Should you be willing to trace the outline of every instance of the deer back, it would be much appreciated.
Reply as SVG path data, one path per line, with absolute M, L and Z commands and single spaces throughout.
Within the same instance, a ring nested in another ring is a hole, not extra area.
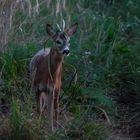
M 29 67 L 30 71 L 30 74 L 32 82 L 32 87 L 34 91 L 38 90 L 42 91 L 40 90 L 45 90 L 47 88 L 46 85 L 47 83 L 48 85 L 48 79 L 50 76 L 49 77 L 48 66 L 48 55 L 50 51 L 50 49 L 48 48 L 44 48 L 46 49 L 42 49 L 35 54 L 31 60 Z

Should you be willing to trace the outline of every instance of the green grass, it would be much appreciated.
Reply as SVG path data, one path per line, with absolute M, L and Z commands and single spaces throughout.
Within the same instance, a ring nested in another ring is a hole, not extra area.
M 57 14 L 56 5 L 58 5 L 57 1 L 51 1 L 50 6 L 46 7 L 46 0 L 39 0 L 39 13 L 35 12 L 37 11 L 36 2 L 31 0 L 17 3 L 16 1 L 9 1 L 7 0 L 0 5 L 0 9 L 1 18 L 0 22 L 1 26 L 0 40 L 0 98 L 7 102 L 3 105 L 9 108 L 5 111 L 8 112 L 4 115 L 2 106 L 0 109 L 0 122 L 2 122 L 0 128 L 0 136 L 4 139 L 25 139 L 29 140 L 36 139 L 46 139 L 47 136 L 49 140 L 62 139 L 71 139 L 104 140 L 111 135 L 106 124 L 107 119 L 124 122 L 125 117 L 133 122 L 127 123 L 124 129 L 129 127 L 128 132 L 123 132 L 123 135 L 128 135 L 131 137 L 138 137 L 139 125 L 135 125 L 139 123 L 139 98 L 140 90 L 139 86 L 140 80 L 139 78 L 140 74 L 140 57 L 139 55 L 140 51 L 139 47 L 140 43 L 140 11 L 139 7 L 140 3 L 138 0 L 122 0 L 118 1 L 114 0 L 80 0 L 66 1 L 66 5 L 62 4 L 63 6 Z M 66 26 L 78 21 L 78 29 L 76 34 L 71 39 L 71 55 L 65 59 L 63 71 L 60 107 L 64 109 L 60 117 L 61 128 L 57 131 L 53 133 L 47 133 L 47 120 L 45 116 L 39 119 L 35 113 L 36 108 L 35 95 L 30 90 L 30 83 L 28 66 L 31 58 L 36 51 L 44 47 L 51 47 L 53 44 L 52 40 L 47 40 L 48 36 L 46 32 L 46 23 L 49 23 L 56 27 L 56 23 L 61 24 L 63 17 L 66 21 Z M 122 108 L 128 109 L 126 115 L 122 109 Z M 120 124 L 120 131 L 123 129 L 122 124 Z M 5 17 L 3 14 L 3 9 L 5 9 Z M 11 7 L 11 11 L 9 11 L 9 6 Z M 29 6 L 31 2 L 31 9 Z

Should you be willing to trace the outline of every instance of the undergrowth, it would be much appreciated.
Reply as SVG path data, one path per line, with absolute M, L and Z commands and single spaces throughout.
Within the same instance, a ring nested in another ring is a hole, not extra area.
M 88 0 L 58 1 L 40 0 L 34 1 L 30 0 L 26 1 L 10 1 L 0 2 L 0 18 L 1 30 L 0 36 L 1 40 L 0 45 L 0 122 L 0 137 L 2 140 L 7 139 L 19 140 L 17 139 L 32 140 L 45 139 L 60 140 L 65 139 L 96 140 L 115 139 L 119 133 L 128 136 L 128 138 L 135 138 L 139 137 L 140 105 L 139 107 L 140 81 L 139 49 L 140 41 L 140 16 L 139 11 L 140 2 L 137 0 L 123 0 L 118 1 L 114 0 Z M 36 51 L 44 47 L 52 47 L 53 41 L 48 39 L 46 32 L 46 23 L 51 23 L 55 28 L 57 23 L 61 24 L 63 17 L 66 21 L 66 26 L 78 21 L 78 31 L 71 40 L 71 52 L 70 56 L 65 58 L 63 69 L 62 86 L 60 100 L 60 129 L 52 133 L 48 133 L 47 128 L 47 121 L 46 116 L 39 117 L 36 111 L 35 95 L 31 91 L 31 86 L 29 72 L 28 68 L 30 60 Z M 115 135 L 111 134 L 112 130 Z

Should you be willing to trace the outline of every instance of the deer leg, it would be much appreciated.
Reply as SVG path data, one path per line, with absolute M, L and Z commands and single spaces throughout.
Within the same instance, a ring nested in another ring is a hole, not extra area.
M 41 113 L 45 110 L 46 102 L 46 93 L 45 92 L 41 92 L 40 95 L 40 99 L 39 97 L 40 101 L 39 100 L 40 104 L 39 103 L 40 107 L 40 113 L 43 114 Z
M 54 103 L 54 111 L 55 115 L 54 113 L 55 124 L 56 128 L 58 128 L 58 124 L 59 110 L 59 95 L 58 91 L 55 92 Z
M 41 112 L 40 111 L 40 98 L 39 100 L 40 96 L 39 92 L 36 92 L 36 96 L 37 106 L 37 111 L 40 115 Z
M 39 114 L 40 115 L 41 115 L 45 108 L 46 102 L 46 93 L 44 92 L 39 92 L 37 93 L 36 93 L 37 107 L 37 111 Z
M 49 92 L 47 100 L 47 107 L 48 115 L 50 123 L 51 130 L 53 131 L 54 130 L 53 125 L 53 119 L 54 105 L 54 90 L 53 92 Z

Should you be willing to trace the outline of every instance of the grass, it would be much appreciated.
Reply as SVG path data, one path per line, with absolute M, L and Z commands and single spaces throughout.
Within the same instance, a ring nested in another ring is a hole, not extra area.
M 140 59 L 139 55 L 140 33 L 140 21 L 139 8 L 140 2 L 137 0 L 125 0 L 121 1 L 111 0 L 82 0 L 64 1 L 54 0 L 50 1 L 50 5 L 46 5 L 50 0 L 29 1 L 11 1 L 5 0 L 5 2 L 1 2 L 0 9 L 0 33 L 0 96 L 1 100 L 0 105 L 0 135 L 2 139 L 28 139 L 26 140 L 35 139 L 75 139 L 102 140 L 109 139 L 111 131 L 108 127 L 109 121 L 114 122 L 111 129 L 117 133 L 119 128 L 120 135 L 125 135 L 131 138 L 135 138 L 139 137 L 139 103 L 140 81 L 139 77 L 140 71 L 140 67 L 139 63 Z M 30 59 L 37 50 L 44 47 L 50 47 L 53 45 L 52 40 L 48 40 L 45 28 L 46 23 L 51 23 L 55 28 L 57 23 L 61 24 L 63 17 L 66 21 L 66 25 L 69 25 L 75 22 L 79 23 L 78 31 L 71 39 L 71 53 L 69 57 L 65 58 L 62 81 L 62 85 L 60 101 L 62 110 L 60 117 L 60 122 L 61 128 L 57 131 L 53 133 L 47 133 L 47 120 L 45 116 L 39 119 L 36 110 L 36 104 L 34 94 L 30 92 L 30 83 L 28 67 Z M 120 127 L 115 127 L 117 122 Z

